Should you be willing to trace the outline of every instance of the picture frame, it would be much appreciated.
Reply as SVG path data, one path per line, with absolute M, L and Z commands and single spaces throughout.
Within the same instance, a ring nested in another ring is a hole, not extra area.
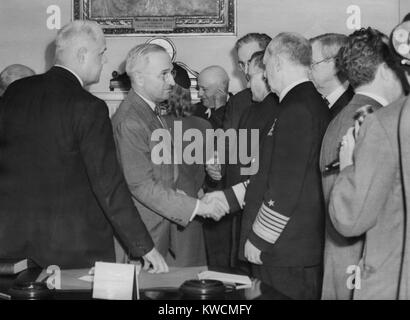
M 88 20 L 92 20 L 98 22 L 101 26 L 105 34 L 109 36 L 152 36 L 165 35 L 169 36 L 188 35 L 236 35 L 236 0 L 72 0 L 73 4 L 73 19 Z

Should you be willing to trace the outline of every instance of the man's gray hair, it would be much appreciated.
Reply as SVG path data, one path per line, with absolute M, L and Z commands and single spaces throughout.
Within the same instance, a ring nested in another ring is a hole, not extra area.
M 312 45 L 317 42 L 320 44 L 321 51 L 323 58 L 332 58 L 336 57 L 340 49 L 346 45 L 348 40 L 347 36 L 343 34 L 333 33 L 327 33 L 314 37 L 309 40 Z
M 240 47 L 246 44 L 253 42 L 257 42 L 260 47 L 261 50 L 265 50 L 268 45 L 272 39 L 270 36 L 264 33 L 248 33 L 242 37 L 236 42 L 235 47 L 236 51 L 238 51 Z
M 74 20 L 63 27 L 58 33 L 55 41 L 56 49 L 56 61 L 59 62 L 64 53 L 69 49 L 74 48 L 79 44 L 81 44 L 81 39 L 85 39 L 87 41 L 92 41 L 96 42 L 105 37 L 101 28 L 97 22 L 88 20 Z
M 167 53 L 163 47 L 156 44 L 149 44 L 146 43 L 138 45 L 132 49 L 130 51 L 127 56 L 125 70 L 128 75 L 132 80 L 131 74 L 136 71 L 142 71 L 148 63 L 149 59 L 149 54 L 156 52 L 162 52 Z
M 290 61 L 304 67 L 310 67 L 312 59 L 312 50 L 310 42 L 308 40 L 298 33 L 285 32 L 277 35 L 268 46 L 267 51 L 268 55 L 278 55 L 283 56 Z
M 254 53 L 253 53 L 250 59 L 251 64 L 252 63 L 261 70 L 263 71 L 266 69 L 264 63 L 263 64 L 263 59 L 265 52 L 266 51 L 258 51 Z

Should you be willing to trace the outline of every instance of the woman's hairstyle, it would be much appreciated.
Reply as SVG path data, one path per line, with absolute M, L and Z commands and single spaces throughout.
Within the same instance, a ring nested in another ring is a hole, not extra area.
M 180 117 L 188 116 L 192 114 L 193 109 L 190 89 L 184 88 L 177 84 L 176 83 L 171 92 L 168 100 L 167 113 L 175 116 L 179 118 Z

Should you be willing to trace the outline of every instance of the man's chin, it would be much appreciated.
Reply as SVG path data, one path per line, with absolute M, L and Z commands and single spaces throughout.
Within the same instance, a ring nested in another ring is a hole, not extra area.
M 209 108 L 210 107 L 208 103 L 202 100 L 201 101 L 201 102 L 204 107 Z

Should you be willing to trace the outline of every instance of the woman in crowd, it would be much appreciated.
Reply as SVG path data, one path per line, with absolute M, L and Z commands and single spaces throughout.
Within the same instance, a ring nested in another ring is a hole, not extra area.
M 204 146 L 206 145 L 205 133 L 207 129 L 213 129 L 209 122 L 203 119 L 192 115 L 192 108 L 190 88 L 191 84 L 187 71 L 174 62 L 174 73 L 175 85 L 168 101 L 167 110 L 167 115 L 164 117 L 173 137 L 177 126 L 182 126 L 182 134 L 189 129 L 198 129 L 203 138 Z M 173 254 L 168 254 L 167 261 L 170 266 L 185 267 L 207 265 L 203 231 L 201 218 L 197 217 L 185 228 L 180 227 L 175 224 L 171 224 L 171 246 L 173 249 Z M 205 171 L 204 167 L 206 151 L 206 146 L 203 151 L 202 163 L 187 164 L 182 158 L 178 160 L 183 163 L 178 165 L 178 174 L 177 187 L 179 191 L 193 197 L 199 197 L 203 195 L 202 187 L 205 177 Z M 192 142 L 183 140 L 181 136 L 182 144 L 182 150 Z

